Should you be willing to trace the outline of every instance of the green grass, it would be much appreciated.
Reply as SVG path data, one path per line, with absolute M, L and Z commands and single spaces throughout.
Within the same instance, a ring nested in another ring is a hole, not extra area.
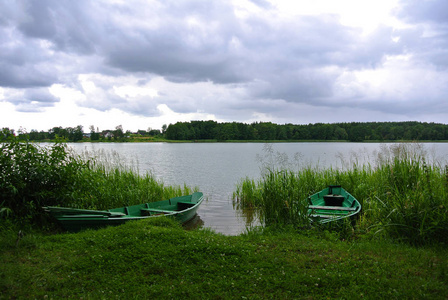
M 0 288 L 3 298 L 147 298 L 180 299 L 275 298 L 279 299 L 300 298 L 420 298 L 443 299 L 448 294 L 447 249 L 421 248 L 394 244 L 384 241 L 380 243 L 364 241 L 348 242 L 341 241 L 333 234 L 326 232 L 307 231 L 297 232 L 288 228 L 282 231 L 257 230 L 238 236 L 224 236 L 207 230 L 185 231 L 176 223 L 166 218 L 131 222 L 121 226 L 72 234 L 47 235 L 27 233 L 17 246 L 15 232 L 3 232 L 1 236 L 0 260 L 2 264 L 0 271 Z

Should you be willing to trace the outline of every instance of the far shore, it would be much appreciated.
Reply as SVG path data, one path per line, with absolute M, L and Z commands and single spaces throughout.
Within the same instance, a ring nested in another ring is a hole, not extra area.
M 419 141 L 411 140 L 368 140 L 356 142 L 345 140 L 178 140 L 156 139 L 140 139 L 130 138 L 128 139 L 119 141 L 119 140 L 113 141 L 106 140 L 92 141 L 86 139 L 79 141 L 74 142 L 68 141 L 62 141 L 69 143 L 448 143 L 448 140 L 417 140 Z M 53 140 L 37 140 L 32 142 L 43 143 L 54 143 L 58 141 Z

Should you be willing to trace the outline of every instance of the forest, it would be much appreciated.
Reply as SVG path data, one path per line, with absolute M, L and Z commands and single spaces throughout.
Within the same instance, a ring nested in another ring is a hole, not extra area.
M 215 121 L 192 121 L 190 122 L 180 122 L 168 125 L 165 135 L 166 139 L 171 140 L 216 140 L 220 141 L 237 140 L 286 140 L 301 140 L 320 141 L 339 140 L 356 142 L 367 141 L 384 141 L 413 140 L 417 141 L 430 140 L 448 140 L 448 125 L 436 123 L 415 122 L 365 122 L 335 123 L 331 124 L 321 123 L 303 125 L 283 124 L 282 125 L 269 122 L 257 122 L 249 124 L 233 122 L 229 123 L 219 123 Z

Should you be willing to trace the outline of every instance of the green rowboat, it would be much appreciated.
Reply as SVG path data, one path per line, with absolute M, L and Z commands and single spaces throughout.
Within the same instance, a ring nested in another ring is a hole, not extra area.
M 358 200 L 340 186 L 338 185 L 332 185 L 325 189 L 308 197 L 309 202 L 308 213 L 312 220 L 321 223 L 326 223 L 346 218 L 352 217 L 359 213 L 361 209 L 361 205 Z
M 155 202 L 110 209 L 106 211 L 77 209 L 60 207 L 43 207 L 43 209 L 57 219 L 64 229 L 71 232 L 75 232 L 89 228 L 97 228 L 107 226 L 119 225 L 131 220 L 137 220 L 154 217 L 165 216 L 173 217 L 181 223 L 184 223 L 190 220 L 195 216 L 198 209 L 203 200 L 203 194 L 200 192 L 196 192 L 191 195 L 183 196 Z

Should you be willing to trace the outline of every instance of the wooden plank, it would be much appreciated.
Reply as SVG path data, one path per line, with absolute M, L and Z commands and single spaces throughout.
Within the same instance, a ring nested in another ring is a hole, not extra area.
M 95 215 L 114 216 L 124 216 L 125 214 L 117 212 L 102 211 L 96 210 L 77 209 L 73 208 L 59 207 L 44 207 L 43 209 L 46 211 L 51 213 L 55 215 L 78 215 L 82 214 L 83 215 Z
M 333 210 L 348 211 L 355 211 L 358 209 L 355 207 L 349 207 L 331 206 L 325 206 L 309 205 L 309 209 L 329 210 Z
M 153 208 L 141 208 L 142 211 L 154 212 L 158 212 L 162 213 L 171 214 L 175 213 L 175 211 L 171 211 L 159 209 Z
M 86 215 L 59 215 L 55 217 L 58 219 L 60 218 L 79 219 L 98 218 L 107 218 L 110 216 L 102 215 L 84 214 Z
M 178 203 L 192 206 L 194 206 L 196 203 L 184 201 L 179 201 L 176 203 L 180 204 Z
M 309 216 L 315 218 L 330 219 L 340 217 L 340 215 L 321 215 L 313 214 Z
M 119 212 L 110 212 L 109 210 L 110 216 L 111 217 L 119 217 L 126 216 L 126 214 Z

